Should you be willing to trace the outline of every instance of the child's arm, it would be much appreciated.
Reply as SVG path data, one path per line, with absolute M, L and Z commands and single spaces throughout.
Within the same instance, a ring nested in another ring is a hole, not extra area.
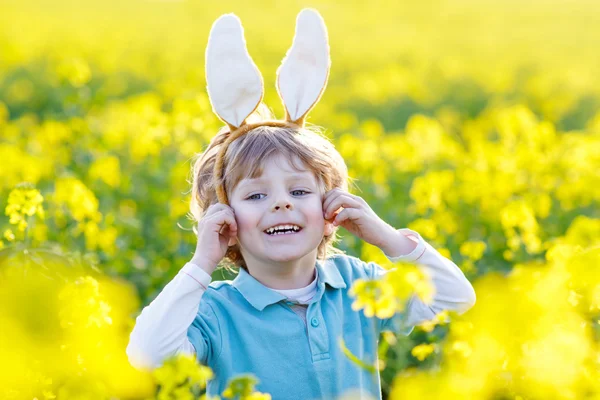
M 463 312 L 473 306 L 475 302 L 475 291 L 460 269 L 450 260 L 444 257 L 421 238 L 419 234 L 409 229 L 396 230 L 380 218 L 371 208 L 365 200 L 342 189 L 336 188 L 326 193 L 323 199 L 323 213 L 326 220 L 337 226 L 341 226 L 364 241 L 380 248 L 388 257 L 392 261 L 414 262 L 421 266 L 431 277 L 436 291 L 432 304 L 427 305 L 413 295 L 405 312 L 383 322 L 382 329 L 392 329 L 398 331 L 406 331 L 402 328 L 410 328 L 419 322 L 430 319 L 444 309 Z M 376 265 L 370 267 L 370 278 L 376 278 L 386 273 L 385 269 Z M 390 328 L 391 323 L 396 326 Z
M 432 304 L 426 304 L 415 295 L 411 297 L 404 313 L 382 321 L 382 330 L 390 330 L 401 331 L 408 335 L 415 325 L 426 320 L 432 319 L 435 315 L 444 310 L 455 311 L 463 314 L 475 304 L 476 296 L 473 287 L 455 263 L 443 256 L 434 248 L 422 239 L 418 233 L 409 229 L 398 229 L 399 236 L 385 252 L 387 257 L 393 262 L 400 261 L 415 263 L 427 272 L 430 277 L 435 289 Z M 394 252 L 392 248 L 406 248 L 408 239 L 417 245 L 408 254 L 398 255 L 402 252 Z M 378 265 L 375 269 L 375 277 L 379 277 L 389 272 Z
M 141 314 L 137 317 L 135 326 L 130 336 L 130 340 L 126 350 L 130 364 L 137 368 L 154 368 L 160 365 L 166 358 L 180 353 L 195 354 L 196 350 L 187 337 L 187 332 L 197 314 L 201 299 L 211 280 L 210 275 L 198 266 L 192 263 L 187 263 L 174 278 L 170 281 L 153 301 L 142 310 Z
M 184 266 L 171 282 L 169 282 L 151 304 L 144 308 L 136 320 L 136 324 L 131 334 L 126 352 L 133 367 L 153 368 L 161 364 L 165 358 L 181 353 L 196 353 L 199 360 L 204 363 L 210 353 L 212 344 L 208 337 L 208 333 L 213 327 L 214 314 L 199 315 L 199 307 L 201 299 L 207 289 L 211 279 L 210 275 L 224 256 L 229 246 L 235 242 L 237 234 L 237 226 L 233 210 L 228 206 L 221 204 L 212 204 L 198 223 L 198 240 L 195 254 L 191 262 Z M 193 330 L 194 345 L 187 339 L 187 331 Z

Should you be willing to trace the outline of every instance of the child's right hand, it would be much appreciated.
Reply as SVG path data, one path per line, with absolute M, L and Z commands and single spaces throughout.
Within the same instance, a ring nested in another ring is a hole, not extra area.
M 228 247 L 236 243 L 237 235 L 237 224 L 233 209 L 225 204 L 218 203 L 210 206 L 198 224 L 197 246 L 195 252 L 192 262 L 211 274 L 221 260 L 226 254 Z

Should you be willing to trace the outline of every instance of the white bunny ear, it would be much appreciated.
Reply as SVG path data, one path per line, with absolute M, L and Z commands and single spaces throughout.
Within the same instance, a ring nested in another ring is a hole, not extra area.
M 233 14 L 226 14 L 217 19 L 212 27 L 206 51 L 206 70 L 207 90 L 214 112 L 225 122 L 229 125 L 232 130 L 242 125 L 247 117 L 257 108 L 263 97 L 263 80 L 261 74 L 248 53 L 240 19 Z
M 298 14 L 295 35 L 293 43 L 277 72 L 277 88 L 286 110 L 286 120 L 303 125 L 305 117 L 318 101 L 326 85 L 331 64 L 326 26 L 321 16 L 316 10 L 304 9 Z

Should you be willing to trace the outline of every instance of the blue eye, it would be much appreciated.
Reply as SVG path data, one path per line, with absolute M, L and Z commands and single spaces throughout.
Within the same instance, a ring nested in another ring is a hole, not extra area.
M 261 193 L 256 193 L 258 194 L 254 194 L 248 197 L 247 200 L 260 200 L 258 199 L 253 196 L 265 195 Z
M 262 193 L 255 193 L 257 194 L 250 195 L 250 196 L 245 199 L 248 200 L 259 200 L 263 198 L 258 198 L 254 196 L 266 196 Z M 299 194 L 297 194 L 295 195 L 299 196 L 310 193 L 311 192 L 309 192 L 305 190 L 293 190 L 291 193 L 293 194 L 298 192 L 302 192 Z

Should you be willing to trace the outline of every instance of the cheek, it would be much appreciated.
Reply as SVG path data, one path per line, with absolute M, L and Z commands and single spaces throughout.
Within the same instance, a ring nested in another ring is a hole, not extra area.
M 318 226 L 322 226 L 323 225 L 325 220 L 323 216 L 323 211 L 322 204 L 321 202 L 311 205 L 310 210 L 308 213 L 310 220 L 311 223 L 314 224 Z
M 248 208 L 238 206 L 234 208 L 235 217 L 238 228 L 238 236 L 243 237 L 253 233 L 258 229 L 259 223 L 258 219 L 256 216 L 256 211 Z
M 251 235 L 255 235 L 255 234 L 259 233 L 255 223 L 254 225 L 248 221 L 242 221 L 238 223 L 238 235 L 243 238 L 248 237 Z

